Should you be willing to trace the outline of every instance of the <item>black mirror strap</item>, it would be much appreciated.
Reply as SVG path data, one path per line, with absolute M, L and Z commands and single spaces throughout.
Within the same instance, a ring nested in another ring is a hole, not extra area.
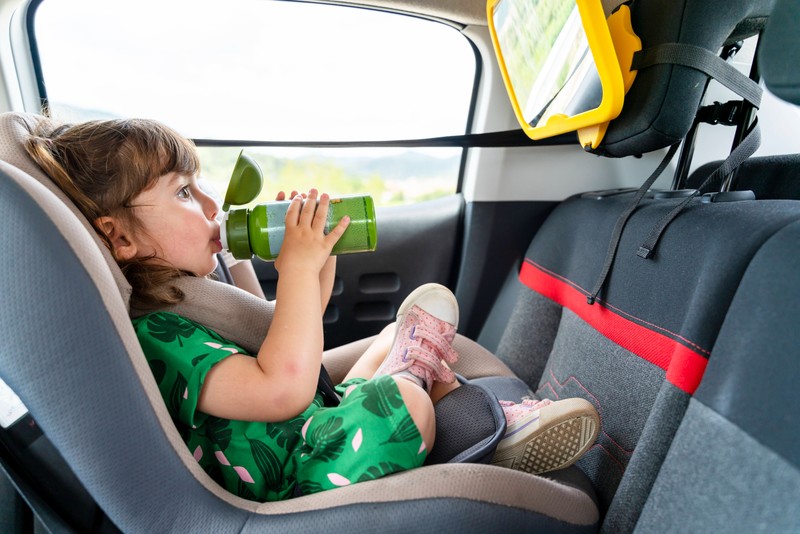
M 723 85 L 758 108 L 761 101 L 762 89 L 758 84 L 739 71 L 732 65 L 705 48 L 681 43 L 665 43 L 635 52 L 630 70 L 640 70 L 657 64 L 673 64 L 688 67 L 702 72 L 715 79 Z
M 587 298 L 587 304 L 593 305 L 599 293 L 604 285 L 614 260 L 622 233 L 628 220 L 644 196 L 672 159 L 681 143 L 675 143 L 669 149 L 667 153 L 658 166 L 637 191 L 628 207 L 620 216 L 615 225 L 611 238 L 601 273 L 591 293 Z
M 727 176 L 754 153 L 760 145 L 760 129 L 756 120 L 753 124 L 749 133 L 714 172 L 703 182 L 700 187 L 676 206 L 657 223 L 636 253 L 640 258 L 647 259 L 652 257 L 659 239 L 666 228 L 679 214 L 700 192 L 705 186 Z

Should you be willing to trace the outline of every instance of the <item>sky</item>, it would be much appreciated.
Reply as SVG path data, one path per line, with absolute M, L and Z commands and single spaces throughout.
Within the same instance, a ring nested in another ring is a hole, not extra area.
M 429 137 L 464 133 L 475 69 L 475 57 L 466 39 L 455 29 L 442 24 L 367 10 L 326 5 L 260 0 L 85 0 L 70 3 L 44 0 L 35 16 L 35 28 L 49 100 L 124 116 L 146 116 L 165 121 L 189 137 L 276 140 L 360 140 Z

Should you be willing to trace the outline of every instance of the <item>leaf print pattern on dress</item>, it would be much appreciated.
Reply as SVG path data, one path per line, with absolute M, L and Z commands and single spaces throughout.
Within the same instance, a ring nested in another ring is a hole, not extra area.
M 162 360 L 155 359 L 148 361 L 149 366 L 157 384 L 160 384 L 164 378 L 167 370 L 167 364 Z
M 364 397 L 362 403 L 363 407 L 376 415 L 380 417 L 388 417 L 397 409 L 404 405 L 403 400 L 399 391 L 394 383 L 392 378 L 386 377 L 387 380 L 391 381 L 391 387 L 386 387 L 385 379 L 377 379 L 371 380 L 362 384 L 360 392 Z
M 286 421 L 270 423 L 266 423 L 266 435 L 273 439 L 281 447 L 288 450 L 292 449 L 302 439 L 301 430 L 304 425 L 304 421 L 302 417 L 296 417 Z
M 180 346 L 183 346 L 181 338 L 188 338 L 193 334 L 196 329 L 194 325 L 177 315 L 169 313 L 155 313 L 148 316 L 147 325 L 151 335 L 156 339 L 165 343 L 171 343 L 177 340 Z
M 229 426 L 231 421 L 212 416 L 209 416 L 204 427 L 204 435 L 209 439 L 223 451 L 227 448 L 231 440 L 232 430 Z
M 204 359 L 208 356 L 209 356 L 209 353 L 205 353 L 207 354 L 203 354 L 199 355 L 191 360 L 191 364 L 194 368 L 195 367 Z
M 255 482 L 254 480 L 246 468 L 242 466 L 233 466 L 234 470 L 243 481 L 251 484 Z
M 359 428 L 356 433 L 351 442 L 351 446 L 356 453 L 360 448 L 363 441 L 363 432 L 361 428 Z
M 327 462 L 334 460 L 342 453 L 346 439 L 346 431 L 342 428 L 343 420 L 339 417 L 332 417 L 315 428 L 311 434 L 310 444 L 313 448 L 310 457 L 316 460 Z
M 398 425 L 390 437 L 385 443 L 402 443 L 414 440 L 420 435 L 418 430 L 410 415 L 406 415 L 402 421 Z
M 381 462 L 376 466 L 372 466 L 363 474 L 359 478 L 356 482 L 362 482 L 377 479 L 387 475 L 405 470 L 405 468 L 397 464 L 389 462 Z
M 225 466 L 230 466 L 230 463 L 223 451 L 218 450 L 214 452 L 215 458 L 216 458 L 218 463 Z
M 329 473 L 327 476 L 330 482 L 334 485 L 340 487 L 350 485 L 351 481 L 345 477 L 339 474 L 335 473 Z
M 324 490 L 321 484 L 313 481 L 307 480 L 299 484 L 299 491 L 301 495 L 307 495 L 320 492 Z
M 279 487 L 283 479 L 282 466 L 277 456 L 266 444 L 259 440 L 252 440 L 246 436 L 245 437 L 249 443 L 254 461 L 268 488 L 275 488 Z
M 179 372 L 177 372 L 175 380 L 170 391 L 169 400 L 169 410 L 172 416 L 179 419 L 181 408 L 188 382 L 184 376 Z
M 258 500 L 257 496 L 245 485 L 244 481 L 240 479 L 238 483 L 237 492 L 238 496 L 250 500 Z

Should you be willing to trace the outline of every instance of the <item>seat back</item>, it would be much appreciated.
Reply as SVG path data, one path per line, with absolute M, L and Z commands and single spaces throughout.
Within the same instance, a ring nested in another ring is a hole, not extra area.
M 744 162 L 737 171 L 731 189 L 740 191 L 749 190 L 754 192 L 756 199 L 793 199 L 800 200 L 800 154 L 789 154 L 772 156 L 754 157 Z M 705 182 L 706 178 L 718 168 L 721 162 L 713 161 L 699 167 L 687 178 L 686 187 L 692 189 L 697 189 Z M 703 193 L 711 192 L 720 184 L 709 184 L 706 189 L 700 191 Z

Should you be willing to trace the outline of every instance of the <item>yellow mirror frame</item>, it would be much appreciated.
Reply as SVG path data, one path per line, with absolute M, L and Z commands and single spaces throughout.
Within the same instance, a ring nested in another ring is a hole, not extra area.
M 600 0 L 558 0 L 576 2 L 589 47 L 592 54 L 602 88 L 601 102 L 596 108 L 570 116 L 559 114 L 552 115 L 543 125 L 531 126 L 525 119 L 505 63 L 494 23 L 494 14 L 496 7 L 505 0 L 487 0 L 487 18 L 493 45 L 499 66 L 514 112 L 521 127 L 531 139 L 537 140 L 578 130 L 582 146 L 597 148 L 605 133 L 608 121 L 617 117 L 622 109 L 625 93 L 632 83 L 635 72 L 631 73 L 627 67 L 624 79 L 618 55 L 624 56 L 628 66 L 634 52 L 641 48 L 641 41 L 634 35 L 630 22 L 630 12 L 627 6 L 622 6 L 607 21 Z M 612 28 L 615 34 L 612 39 Z

